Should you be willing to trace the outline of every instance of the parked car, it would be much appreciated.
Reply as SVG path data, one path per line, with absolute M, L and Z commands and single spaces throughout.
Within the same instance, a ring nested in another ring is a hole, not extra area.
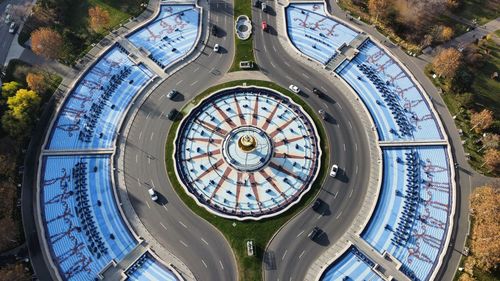
M 317 95 L 319 97 L 321 97 L 323 94 L 319 89 L 315 88 L 313 88 L 313 93 Z
M 326 111 L 324 109 L 320 109 L 319 111 L 318 109 L 318 113 L 323 120 L 326 120 L 327 114 L 326 116 Z
M 267 10 L 267 4 L 263 2 L 262 1 L 261 8 L 263 12 L 266 12 Z
M 177 116 L 179 112 L 175 109 L 173 109 L 168 113 L 167 117 L 168 119 L 174 121 Z
M 219 44 L 215 44 L 213 48 L 214 53 L 215 52 L 219 52 L 219 47 L 220 49 Z
M 319 210 L 319 209 L 321 206 L 321 201 L 319 198 L 315 200 L 312 206 L 312 209 L 315 211 Z
M 254 7 L 258 8 L 259 6 L 260 8 L 261 2 L 260 0 L 259 0 L 255 0 L 254 3 Z
M 294 93 L 298 94 L 300 91 L 299 87 L 296 86 L 292 84 L 290 86 L 289 84 L 289 89 Z
M 9 33 L 13 34 L 14 32 L 15 34 L 16 27 L 16 23 L 14 22 L 12 22 L 9 27 L 9 31 L 8 29 Z
M 313 240 L 321 234 L 321 231 L 318 226 L 315 226 L 308 235 L 308 239 L 309 237 L 312 241 Z
M 172 99 L 178 94 L 178 93 L 179 92 L 174 89 L 172 90 L 167 94 L 167 98 Z
M 8 13 L 5 17 L 4 22 L 5 24 L 9 24 L 11 21 L 11 15 L 9 14 Z
M 156 193 L 153 188 L 149 188 L 151 189 L 148 189 L 148 192 L 150 196 L 153 201 L 157 201 L 158 199 L 158 197 Z
M 338 165 L 334 164 L 335 165 L 332 165 L 330 173 L 330 176 L 335 177 L 337 176 L 338 170 Z
M 211 32 L 213 36 L 216 36 L 217 34 L 217 27 L 214 23 L 214 25 L 212 25 Z
M 262 29 L 263 31 L 267 31 L 268 27 L 267 23 L 264 19 L 264 21 L 262 21 Z

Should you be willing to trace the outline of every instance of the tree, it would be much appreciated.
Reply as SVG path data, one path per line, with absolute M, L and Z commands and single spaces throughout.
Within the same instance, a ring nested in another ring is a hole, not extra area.
M 31 130 L 31 127 L 34 123 L 34 119 L 38 110 L 41 100 L 41 99 L 36 92 L 25 89 L 21 89 L 17 91 L 15 96 L 9 97 L 7 101 L 8 109 L 2 117 L 2 124 L 4 129 L 14 138 L 21 138 L 27 136 Z
M 487 129 L 493 124 L 494 120 L 493 112 L 487 109 L 483 109 L 481 112 L 477 113 L 472 113 L 471 115 L 470 122 L 472 126 L 471 130 L 473 130 L 473 128 L 476 133 L 480 133 Z
M 491 148 L 487 150 L 486 150 L 484 155 L 483 158 L 484 164 L 482 165 L 486 165 L 488 169 L 496 174 L 500 171 L 500 150 Z
M 22 86 L 21 84 L 15 81 L 10 81 L 12 82 L 7 82 L 3 84 L 1 89 L 2 97 L 6 99 L 10 97 L 15 95 L 15 94 Z
M 475 267 L 485 271 L 490 271 L 498 267 L 500 263 L 500 207 L 500 192 L 498 182 L 476 188 L 471 195 L 471 216 L 474 217 L 471 234 L 471 250 L 473 262 Z
M 442 28 L 440 34 L 440 39 L 443 41 L 447 41 L 451 39 L 454 35 L 454 30 L 450 27 L 446 27 L 446 26 Z
M 29 73 L 26 77 L 26 81 L 30 89 L 37 92 L 37 93 L 42 94 L 47 90 L 48 85 L 45 76 L 39 73 Z
M 63 45 L 63 41 L 61 35 L 56 31 L 52 29 L 48 28 L 40 28 L 31 33 L 31 39 L 32 49 L 34 53 L 42 56 L 49 59 L 56 59 L 60 56 L 62 49 Z
M 500 135 L 496 134 L 485 134 L 482 138 L 481 140 L 483 145 L 479 150 L 480 151 L 485 148 L 488 149 L 498 149 L 500 146 Z
M 89 14 L 90 26 L 93 30 L 97 32 L 103 28 L 104 28 L 109 24 L 110 20 L 109 12 L 103 9 L 99 6 L 94 6 L 96 7 L 91 7 L 88 12 Z
M 23 281 L 27 281 L 32 280 L 30 272 L 25 270 L 23 265 L 21 264 L 23 263 L 16 263 L 16 264 L 4 266 L 5 267 L 0 268 L 0 276 L 2 276 L 2 280 Z
M 389 4 L 389 0 L 369 0 L 368 2 L 368 6 L 369 12 L 372 17 L 376 17 L 375 18 L 376 23 L 380 17 L 384 17 L 388 12 L 390 3 Z
M 457 50 L 453 48 L 448 48 L 439 52 L 434 59 L 432 63 L 433 70 L 441 77 L 442 76 L 452 79 L 461 64 L 462 54 Z

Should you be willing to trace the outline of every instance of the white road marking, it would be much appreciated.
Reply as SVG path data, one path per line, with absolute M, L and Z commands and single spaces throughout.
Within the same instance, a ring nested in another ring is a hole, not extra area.
M 358 173 L 358 165 L 356 165 L 355 175 L 356 174 Z
M 342 106 L 338 103 L 336 104 L 339 106 L 340 110 L 342 110 Z
M 176 86 L 183 82 L 183 79 L 180 80 L 175 84 Z
M 151 158 L 150 157 L 146 157 L 148 158 L 148 164 L 151 164 Z
M 151 142 L 153 140 L 154 132 L 152 132 L 150 138 Z
M 270 60 L 271 65 L 275 68 L 276 68 L 276 65 L 271 61 Z
M 287 251 L 286 249 L 282 257 L 282 259 L 283 261 L 287 253 Z
M 182 244 L 186 247 L 188 247 L 188 246 L 184 241 L 180 240 L 179 240 L 181 244 Z
M 167 230 L 167 227 L 161 222 L 160 221 L 161 226 L 166 230 Z
M 273 43 L 272 47 L 275 52 L 277 52 L 277 50 L 274 44 Z
M 159 99 L 160 102 L 165 96 L 166 95 L 162 95 Z
M 193 73 L 198 71 L 200 68 L 201 67 L 197 67 L 193 72 Z
M 193 86 L 199 82 L 198 80 L 190 84 L 190 86 Z
M 328 105 L 325 103 L 321 103 L 327 108 L 328 108 Z
M 299 256 L 298 258 L 301 259 L 302 256 L 304 255 L 305 251 L 304 249 Z
M 290 66 L 290 64 L 286 61 L 284 61 L 284 64 L 288 66 L 289 68 Z
M 303 232 L 304 234 L 304 230 L 303 230 L 295 237 L 298 238 Z
M 138 163 L 138 155 L 136 153 L 135 158 L 135 162 Z
M 220 259 L 219 261 L 220 265 L 222 269 L 223 271 L 224 269 L 224 267 Z
M 354 188 L 352 188 L 349 195 L 349 198 L 352 196 Z
M 302 74 L 306 79 L 310 79 L 310 78 L 307 74 L 303 73 Z
M 148 202 L 149 201 L 145 201 L 147 206 L 149 207 L 147 208 L 151 208 Z
M 319 87 L 325 92 L 327 92 L 327 91 L 323 86 Z
M 137 178 L 138 185 L 141 186 L 140 180 L 141 179 Z
M 353 128 L 351 122 L 349 120 L 348 122 L 351 129 Z
M 153 187 L 154 189 L 155 187 L 153 180 L 151 178 L 151 183 Z
M 343 146 L 345 152 L 346 150 L 346 144 L 344 142 Z
M 358 147 L 356 142 L 355 145 L 355 149 L 357 152 Z
M 160 120 L 162 117 L 163 116 L 167 117 L 166 116 L 164 110 L 160 115 L 159 118 Z
M 183 222 L 179 221 L 178 220 L 179 224 L 181 224 L 184 228 L 188 228 L 187 227 Z
M 207 269 L 208 267 L 204 260 L 202 258 L 201 262 L 202 261 L 203 264 Z
M 166 205 L 164 204 L 163 206 L 168 213 L 168 209 Z
M 334 195 L 334 200 L 338 195 L 338 190 Z
M 265 44 L 264 46 L 263 44 L 265 52 L 267 53 L 267 49 Z
M 336 220 L 337 219 L 342 215 L 343 211 L 342 211 L 336 216 Z
M 286 75 L 285 76 L 288 80 L 292 80 L 292 78 L 290 76 Z
M 150 115 L 149 111 L 146 117 L 146 119 L 148 119 Z
M 209 245 L 207 241 L 203 238 L 201 238 L 201 241 L 205 243 L 207 245 Z
M 139 138 L 140 140 L 142 136 L 142 131 L 140 131 Z

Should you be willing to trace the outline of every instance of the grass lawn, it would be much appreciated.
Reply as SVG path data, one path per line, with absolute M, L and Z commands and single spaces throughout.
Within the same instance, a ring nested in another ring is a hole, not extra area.
M 240 70 L 239 65 L 239 61 L 255 61 L 253 51 L 253 40 L 252 36 L 246 40 L 239 40 L 235 33 L 235 54 L 231 68 L 230 67 L 229 72 L 238 71 Z M 246 0 L 234 0 L 234 20 L 236 23 L 236 18 L 241 15 L 247 15 L 251 21 L 252 17 L 252 1 Z
M 272 235 L 287 221 L 291 219 L 294 215 L 310 203 L 316 196 L 327 174 L 327 167 L 322 165 L 318 176 L 311 189 L 302 199 L 299 203 L 283 214 L 276 217 L 259 221 L 240 222 L 222 218 L 210 213 L 203 208 L 199 207 L 192 198 L 188 196 L 178 181 L 174 171 L 173 150 L 175 134 L 181 121 L 175 121 L 169 131 L 166 144 L 166 163 L 169 180 L 179 196 L 183 201 L 192 211 L 206 220 L 220 230 L 228 241 L 236 256 L 239 275 L 239 280 L 246 281 L 262 280 L 262 261 L 265 248 Z M 323 141 L 327 139 L 324 129 L 320 120 L 314 111 L 302 99 L 277 85 L 271 82 L 248 80 L 241 80 L 226 83 L 215 86 L 208 89 L 196 97 L 181 110 L 182 115 L 186 114 L 190 108 L 199 103 L 201 99 L 215 91 L 223 88 L 241 85 L 245 81 L 248 86 L 252 85 L 268 87 L 276 90 L 291 97 L 294 101 L 302 106 L 307 113 L 311 116 L 315 123 L 321 140 L 322 156 L 321 163 L 329 163 L 329 149 L 328 144 Z M 246 246 L 246 241 L 251 239 L 255 242 L 256 255 L 252 257 L 247 257 Z M 236 222 L 236 226 L 232 225 Z
M 498 17 L 498 12 L 500 8 L 499 2 L 494 0 L 462 0 L 463 4 L 455 13 L 458 16 L 465 18 L 469 20 L 477 19 L 477 24 L 482 25 Z

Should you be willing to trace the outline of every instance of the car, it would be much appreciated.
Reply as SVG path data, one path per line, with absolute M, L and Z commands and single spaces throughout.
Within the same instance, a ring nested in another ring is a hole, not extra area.
M 334 164 L 335 165 L 332 165 L 330 173 L 330 176 L 335 177 L 337 176 L 338 170 L 338 168 L 339 170 L 338 165 Z
M 9 24 L 11 21 L 11 15 L 9 14 L 7 14 L 4 20 L 5 25 L 6 24 Z
M 289 84 L 289 89 L 294 93 L 298 94 L 300 91 L 299 87 L 296 86 L 292 84 L 290 86 Z
M 167 94 L 167 98 L 172 99 L 178 94 L 178 93 L 179 92 L 174 89 L 172 90 Z
M 319 198 L 315 200 L 312 206 L 312 209 L 315 211 L 319 210 L 321 206 L 321 201 Z
M 315 226 L 308 235 L 308 239 L 309 237 L 312 241 L 313 240 L 321 233 L 321 231 L 318 226 Z
M 5 13 L 9 13 L 12 7 L 12 4 L 8 4 L 5 9 Z
M 262 2 L 261 6 L 261 10 L 264 12 L 268 11 L 267 10 L 267 4 L 263 2 Z
M 153 188 L 149 188 L 151 189 L 148 189 L 148 192 L 150 196 L 153 201 L 157 201 L 158 199 L 158 197 L 156 193 Z
M 213 36 L 216 36 L 217 34 L 217 27 L 214 23 L 214 25 L 212 25 L 211 32 Z
M 255 0 L 254 5 L 254 7 L 258 8 L 259 6 L 260 8 L 261 2 L 260 0 L 259 0 Z
M 318 113 L 323 120 L 326 120 L 327 114 L 326 116 L 326 111 L 324 109 L 320 109 L 319 111 L 318 109 Z
M 263 31 L 267 31 L 268 28 L 267 23 L 264 19 L 262 22 L 262 29 Z
M 213 48 L 214 53 L 215 52 L 219 52 L 219 48 L 220 48 L 219 44 L 215 44 Z
M 15 33 L 16 28 L 16 24 L 17 23 L 13 22 L 10 24 L 9 31 L 8 29 L 9 33 L 13 34 L 14 33 Z
M 319 97 L 321 97 L 323 94 L 319 89 L 315 88 L 313 88 L 313 93 L 317 95 Z
M 167 117 L 168 119 L 174 121 L 178 114 L 178 111 L 175 109 L 173 109 L 168 113 Z

